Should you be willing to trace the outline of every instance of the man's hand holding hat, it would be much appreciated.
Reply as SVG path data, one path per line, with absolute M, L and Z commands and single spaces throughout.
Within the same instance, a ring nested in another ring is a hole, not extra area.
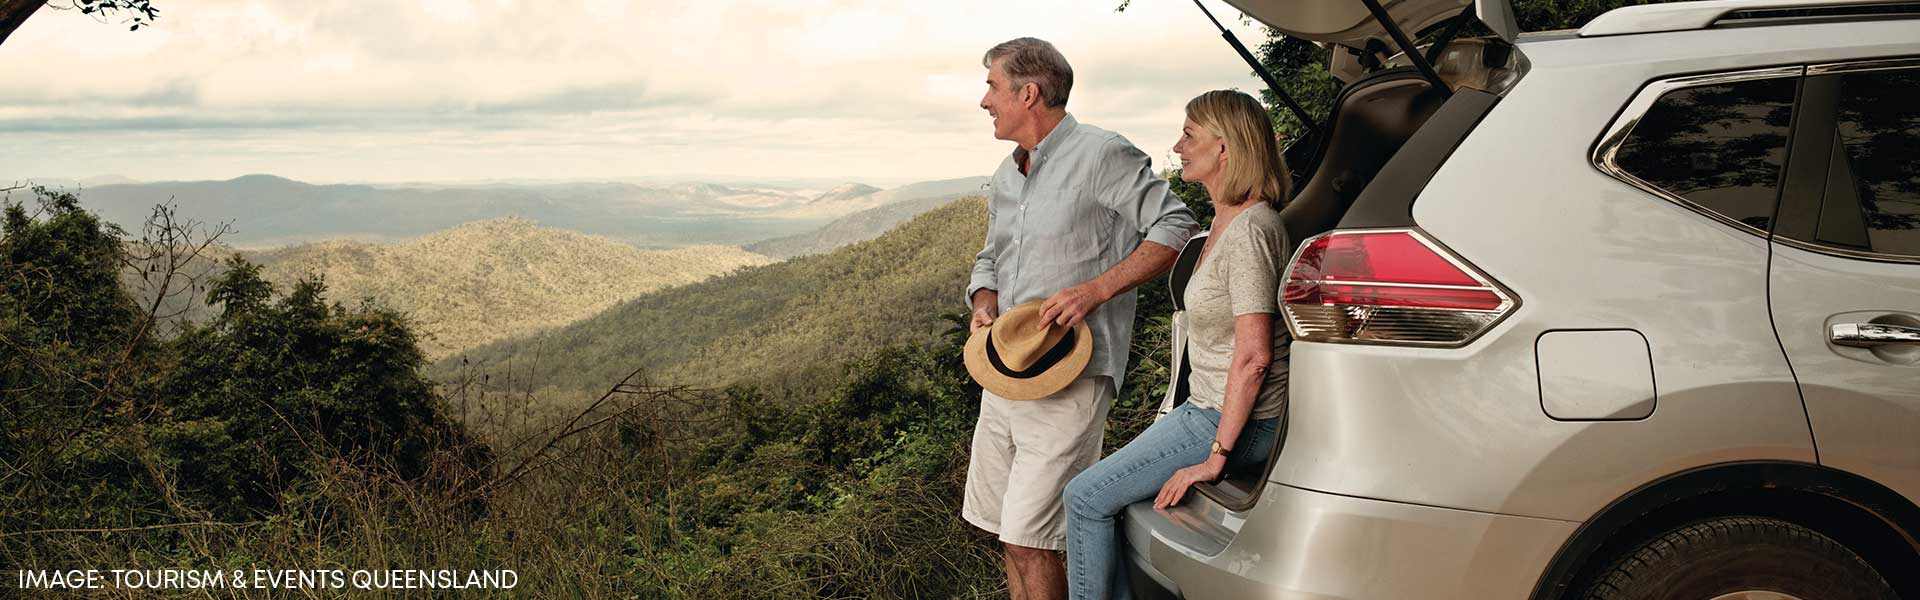
M 996 290 L 985 288 L 973 292 L 971 302 L 973 309 L 969 333 L 973 333 L 991 325 L 998 316 L 998 295 Z
M 1088 326 L 1083 321 L 1068 327 L 1042 318 L 1041 302 L 1035 301 L 1015 306 L 992 320 L 992 325 L 976 328 L 967 341 L 963 355 L 968 372 L 987 391 L 1009 400 L 1033 400 L 1047 397 L 1067 387 L 1084 371 L 1091 356 L 1092 340 Z
M 1101 289 L 1100 280 L 1096 279 L 1060 290 L 1043 302 L 1041 307 L 1043 319 L 1062 326 L 1070 327 L 1078 324 L 1113 295 Z

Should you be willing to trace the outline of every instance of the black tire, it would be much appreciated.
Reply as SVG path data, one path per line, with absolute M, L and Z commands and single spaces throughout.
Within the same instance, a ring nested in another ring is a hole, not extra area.
M 1588 600 L 1709 600 L 1737 591 L 1763 591 L 1787 594 L 1805 600 L 1900 600 L 1884 578 L 1858 555 L 1828 537 L 1802 526 L 1776 519 L 1757 517 L 1723 517 L 1688 524 L 1661 534 L 1630 549 L 1597 576 L 1581 598 Z

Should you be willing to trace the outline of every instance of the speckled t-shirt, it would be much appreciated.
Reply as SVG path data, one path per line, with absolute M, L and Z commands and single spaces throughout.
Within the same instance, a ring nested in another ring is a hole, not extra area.
M 1252 411 L 1251 419 L 1275 418 L 1284 412 L 1287 393 L 1289 335 L 1278 309 L 1279 284 L 1291 246 L 1278 211 L 1264 201 L 1241 212 L 1219 235 L 1194 272 L 1183 294 L 1187 313 L 1190 402 L 1199 407 L 1222 409 L 1234 342 L 1234 317 L 1254 313 L 1273 313 L 1272 361 Z

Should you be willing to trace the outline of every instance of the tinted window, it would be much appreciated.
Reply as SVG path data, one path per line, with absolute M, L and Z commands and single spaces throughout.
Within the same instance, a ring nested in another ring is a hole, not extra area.
M 1837 139 L 1821 220 L 1821 238 L 1825 241 L 1863 245 L 1874 252 L 1920 256 L 1920 70 L 1852 73 L 1841 76 L 1836 128 Z M 1865 235 L 1848 235 L 1842 230 L 1829 235 L 1830 223 L 1858 223 Z
M 1678 89 L 1662 95 L 1637 123 L 1619 149 L 1614 161 L 1621 169 L 1653 185 L 1727 217 L 1763 229 L 1770 229 L 1784 159 L 1797 78 L 1775 78 Z

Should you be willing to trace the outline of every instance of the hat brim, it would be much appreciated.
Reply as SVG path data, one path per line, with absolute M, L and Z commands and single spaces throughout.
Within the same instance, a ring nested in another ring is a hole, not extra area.
M 983 328 L 973 332 L 967 340 L 964 350 L 964 362 L 969 374 L 987 391 L 1009 400 L 1037 400 L 1053 395 L 1066 388 L 1083 373 L 1090 359 L 1092 347 L 1089 325 L 1083 320 L 1074 325 L 1074 346 L 1067 355 L 1050 368 L 1032 377 L 1018 378 L 1001 373 L 992 366 L 987 355 L 988 334 L 992 327 Z

